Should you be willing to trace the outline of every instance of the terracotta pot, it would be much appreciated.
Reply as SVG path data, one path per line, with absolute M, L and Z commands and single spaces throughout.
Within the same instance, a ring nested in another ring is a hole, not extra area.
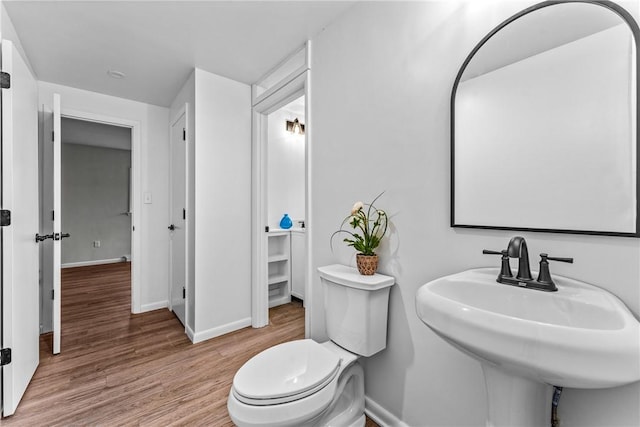
M 378 266 L 378 259 L 379 261 L 378 255 L 369 255 L 357 254 L 356 256 L 357 266 L 359 271 L 361 275 L 373 275 L 376 273 Z

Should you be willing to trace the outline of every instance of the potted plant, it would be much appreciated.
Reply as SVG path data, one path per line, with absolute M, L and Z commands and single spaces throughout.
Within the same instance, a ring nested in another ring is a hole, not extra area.
M 343 240 L 348 246 L 352 246 L 358 252 L 356 256 L 357 265 L 359 272 L 363 275 L 374 275 L 378 266 L 378 255 L 374 252 L 387 232 L 388 220 L 387 214 L 382 210 L 376 208 L 374 204 L 383 193 L 381 193 L 370 203 L 364 203 L 359 201 L 354 204 L 350 214 L 343 220 L 339 230 L 333 233 L 331 237 L 331 244 L 335 235 L 342 233 L 349 234 Z M 346 224 L 350 225 L 353 231 L 344 228 Z

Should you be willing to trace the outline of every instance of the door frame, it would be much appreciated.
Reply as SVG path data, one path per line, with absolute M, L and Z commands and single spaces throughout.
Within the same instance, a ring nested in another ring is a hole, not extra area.
M 190 134 L 189 123 L 189 114 L 188 103 L 185 103 L 176 113 L 171 119 L 169 123 L 169 143 L 173 144 L 171 129 L 176 122 L 184 115 L 185 128 L 185 133 L 184 146 L 185 152 L 185 193 L 184 208 L 186 209 L 189 205 L 189 195 L 188 191 L 189 187 L 188 179 L 189 175 L 189 138 Z M 185 299 L 184 328 L 186 333 L 187 329 L 189 310 L 189 286 L 187 286 L 189 275 L 188 263 L 189 255 L 189 232 L 190 228 L 188 219 L 189 215 L 184 218 L 184 241 L 185 248 L 184 265 L 185 275 L 184 279 Z M 172 257 L 173 245 L 170 240 L 169 253 L 169 272 L 168 303 L 169 309 L 173 310 L 172 301 L 172 285 L 171 280 L 173 272 L 173 255 Z M 171 221 L 173 202 L 172 180 L 173 178 L 173 158 L 170 154 L 169 159 L 169 218 Z
M 141 192 L 141 125 L 139 121 L 110 116 L 72 109 L 63 108 L 61 110 L 61 117 L 105 124 L 115 126 L 131 128 L 131 195 L 132 200 L 131 211 L 131 255 L 132 259 L 131 286 L 131 312 L 135 314 L 141 312 L 141 234 L 143 230 L 141 226 L 142 201 Z M 62 103 L 64 107 L 64 99 Z
M 267 274 L 268 243 L 266 230 L 267 224 L 267 144 L 268 115 L 301 96 L 305 96 L 305 217 L 306 237 L 305 296 L 305 337 L 309 338 L 312 301 L 312 293 L 309 288 L 312 280 L 310 249 L 311 245 L 311 183 L 309 148 L 312 134 L 310 100 L 310 41 L 305 44 L 305 65 L 290 74 L 274 86 L 274 88 L 257 97 L 252 106 L 252 299 L 251 303 L 252 327 L 259 328 L 269 324 Z

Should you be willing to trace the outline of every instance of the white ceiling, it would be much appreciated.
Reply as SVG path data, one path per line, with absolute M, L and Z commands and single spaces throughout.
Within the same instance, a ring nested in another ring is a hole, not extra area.
M 194 67 L 249 84 L 254 83 L 270 69 L 352 6 L 354 1 L 99 1 L 3 1 L 39 81 L 40 80 L 168 107 Z M 106 75 L 109 69 L 126 73 L 126 79 L 117 80 Z
M 281 109 L 290 113 L 296 116 L 300 121 L 304 122 L 305 116 L 305 96 L 301 96 L 288 104 L 282 107 Z

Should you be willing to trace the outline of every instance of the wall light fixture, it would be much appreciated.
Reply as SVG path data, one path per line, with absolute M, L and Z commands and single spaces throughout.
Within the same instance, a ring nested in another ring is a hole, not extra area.
M 293 121 L 286 120 L 286 129 L 287 131 L 295 134 L 304 135 L 305 133 L 305 125 L 298 120 L 298 118 L 297 118 Z

